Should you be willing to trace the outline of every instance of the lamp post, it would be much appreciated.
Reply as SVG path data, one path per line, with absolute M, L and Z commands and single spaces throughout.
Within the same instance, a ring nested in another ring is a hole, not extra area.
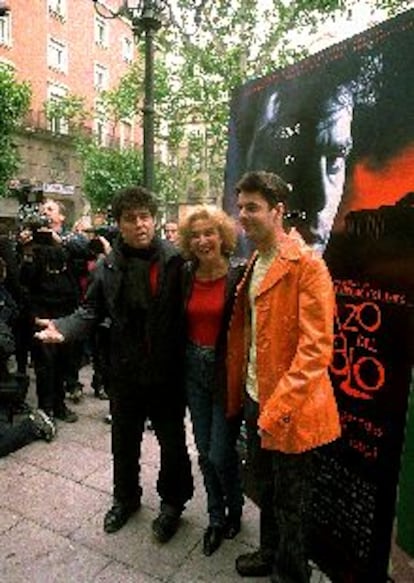
M 152 191 L 154 185 L 154 40 L 156 31 L 161 27 L 163 10 L 167 5 L 167 0 L 123 0 L 121 7 L 116 12 L 105 7 L 105 12 L 99 8 L 99 0 L 92 0 L 96 11 L 99 16 L 110 19 L 120 17 L 126 17 L 131 22 L 134 38 L 139 39 L 144 32 L 145 52 L 144 103 L 142 108 L 143 114 L 143 185 Z

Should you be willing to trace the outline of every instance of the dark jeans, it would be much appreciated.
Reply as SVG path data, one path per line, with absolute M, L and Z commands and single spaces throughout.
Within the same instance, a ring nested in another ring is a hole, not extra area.
M 113 464 L 114 496 L 116 500 L 126 504 L 133 504 L 140 499 L 142 491 L 139 480 L 140 470 L 141 443 L 146 419 L 151 419 L 153 429 L 160 445 L 160 467 L 157 484 L 157 490 L 162 502 L 181 510 L 193 494 L 193 479 L 191 471 L 191 464 L 187 449 L 184 425 L 184 406 L 176 404 L 171 398 L 166 404 L 164 396 L 169 392 L 174 393 L 173 383 L 168 388 L 153 386 L 149 387 L 135 386 L 130 383 L 127 387 L 112 385 L 110 391 L 112 397 L 110 403 L 112 418 L 112 442 Z
M 213 396 L 213 391 L 215 359 L 213 348 L 202 347 L 189 343 L 186 352 L 186 384 L 187 398 L 192 420 L 195 439 L 199 455 L 199 464 L 203 476 L 207 497 L 209 520 L 211 526 L 224 526 L 226 514 L 235 519 L 240 518 L 242 513 L 243 498 L 239 467 L 238 455 L 235 447 L 240 427 L 240 419 L 226 420 L 224 408 Z
M 38 438 L 33 423 L 27 418 L 14 425 L 10 425 L 0 420 L 0 457 L 3 457 L 23 447 Z
M 266 554 L 274 559 L 274 581 L 281 583 L 309 583 L 310 573 L 307 562 L 306 538 L 307 532 L 307 505 L 309 501 L 313 471 L 313 451 L 296 454 L 286 454 L 282 452 L 262 449 L 257 424 L 259 412 L 258 404 L 246 395 L 245 406 L 245 414 L 247 437 L 247 463 L 258 484 L 260 515 L 260 548 Z

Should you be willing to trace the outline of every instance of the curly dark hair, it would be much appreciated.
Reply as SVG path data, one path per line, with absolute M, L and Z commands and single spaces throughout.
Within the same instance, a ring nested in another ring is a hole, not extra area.
M 144 187 L 140 186 L 132 186 L 121 189 L 117 192 L 112 200 L 111 206 L 113 219 L 114 218 L 118 223 L 123 212 L 127 210 L 144 209 L 148 210 L 154 218 L 158 210 L 158 205 L 156 197 L 153 193 Z

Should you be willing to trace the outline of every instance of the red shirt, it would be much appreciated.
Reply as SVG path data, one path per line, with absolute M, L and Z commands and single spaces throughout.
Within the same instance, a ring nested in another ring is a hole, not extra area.
M 188 329 L 188 335 L 190 340 L 198 345 L 207 346 L 215 346 L 220 329 L 225 300 L 225 293 L 226 275 L 216 280 L 199 280 L 195 277 L 191 296 L 187 307 Z

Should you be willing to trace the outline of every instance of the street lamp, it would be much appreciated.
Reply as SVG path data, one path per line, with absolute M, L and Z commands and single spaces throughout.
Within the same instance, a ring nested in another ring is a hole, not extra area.
M 161 27 L 163 11 L 168 5 L 167 0 L 123 0 L 121 6 L 117 11 L 113 11 L 105 6 L 105 10 L 99 9 L 99 0 L 92 0 L 95 10 L 100 17 L 110 19 L 121 17 L 126 17 L 131 23 L 135 40 L 145 33 L 145 65 L 143 119 L 143 183 L 151 191 L 154 185 L 154 39 L 156 31 Z

